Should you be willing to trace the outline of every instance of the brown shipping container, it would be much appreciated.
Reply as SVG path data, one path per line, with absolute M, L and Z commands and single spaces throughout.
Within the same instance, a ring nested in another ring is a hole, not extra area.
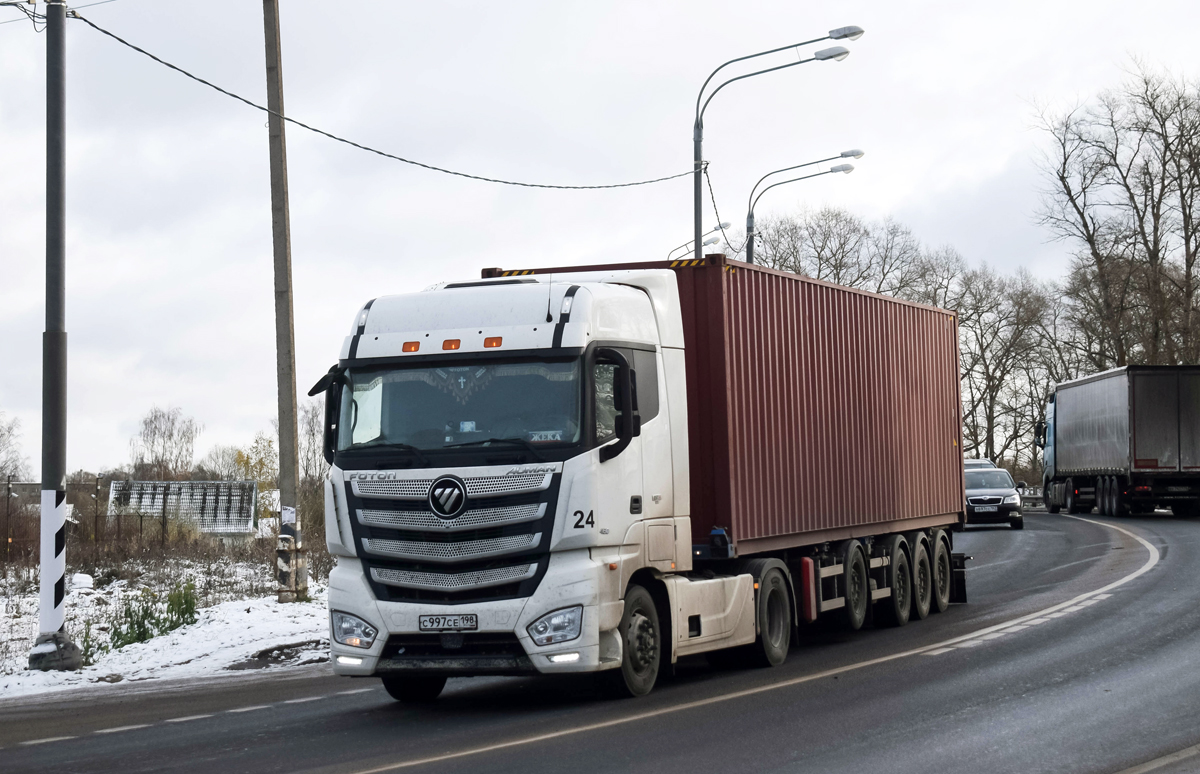
M 672 268 L 677 273 L 685 333 L 693 543 L 706 544 L 713 527 L 727 528 L 739 555 L 960 522 L 965 500 L 962 466 L 957 317 L 955 313 L 711 255 L 706 259 L 513 271 L 486 269 L 483 277 L 574 271 Z

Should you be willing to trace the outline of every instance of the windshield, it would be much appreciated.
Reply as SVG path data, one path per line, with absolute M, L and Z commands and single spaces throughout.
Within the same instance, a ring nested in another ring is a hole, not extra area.
M 507 439 L 516 443 L 550 447 L 579 443 L 581 430 L 580 362 L 576 360 L 525 360 L 504 362 L 493 361 L 457 366 L 396 367 L 347 370 L 341 398 L 338 447 L 339 451 L 389 445 L 409 446 L 424 450 Z
M 965 473 L 965 485 L 967 490 L 986 489 L 1015 489 L 1013 481 L 1009 473 L 1003 469 L 972 470 Z

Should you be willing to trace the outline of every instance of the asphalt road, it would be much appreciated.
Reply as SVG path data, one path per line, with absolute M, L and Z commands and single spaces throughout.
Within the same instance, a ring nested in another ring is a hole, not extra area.
M 419 770 L 433 772 L 803 772 L 1099 772 L 1200 770 L 1200 522 L 1161 515 L 1108 521 L 1133 535 L 1064 516 L 1027 514 L 1025 531 L 978 527 L 956 537 L 956 549 L 973 555 L 968 577 L 969 603 L 898 629 L 806 630 L 781 668 L 719 671 L 699 659 L 680 664 L 675 675 L 642 700 L 599 700 L 588 683 L 516 678 L 451 681 L 436 707 L 407 708 L 391 701 L 374 680 L 336 679 L 318 668 L 275 679 L 249 674 L 208 683 L 84 691 L 38 699 L 0 700 L 0 772 L 350 772 Z

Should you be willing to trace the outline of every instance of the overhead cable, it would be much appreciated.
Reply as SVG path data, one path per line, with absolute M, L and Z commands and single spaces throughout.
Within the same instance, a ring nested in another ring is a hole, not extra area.
M 271 110 L 246 98 L 229 91 L 164 60 L 108 31 L 76 13 L 72 13 L 71 17 L 80 20 L 97 31 L 146 56 L 154 61 L 220 93 L 266 113 L 275 115 L 282 120 L 309 131 L 333 140 L 382 157 L 445 174 L 491 183 L 531 188 L 577 190 L 612 189 L 648 185 L 693 175 L 694 170 L 659 178 L 623 183 L 600 185 L 555 185 L 507 180 L 466 173 L 440 167 L 388 153 L 333 134 Z

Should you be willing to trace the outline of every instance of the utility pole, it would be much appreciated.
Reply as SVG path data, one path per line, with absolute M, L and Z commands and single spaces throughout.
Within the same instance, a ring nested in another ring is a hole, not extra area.
M 78 670 L 81 665 L 81 652 L 66 633 L 64 608 L 65 586 L 66 405 L 67 339 L 65 325 L 65 41 L 66 5 L 64 0 L 49 0 L 46 10 L 47 73 L 46 174 L 46 328 L 43 338 L 43 380 L 41 494 L 39 634 L 29 655 L 29 668 L 43 670 Z
M 302 534 L 296 515 L 299 472 L 293 307 L 285 132 L 283 119 L 284 109 L 278 0 L 263 0 L 265 36 L 272 220 L 277 363 L 279 445 L 279 483 L 281 528 L 278 552 L 279 601 L 286 602 L 307 597 L 306 569 L 302 549 Z

